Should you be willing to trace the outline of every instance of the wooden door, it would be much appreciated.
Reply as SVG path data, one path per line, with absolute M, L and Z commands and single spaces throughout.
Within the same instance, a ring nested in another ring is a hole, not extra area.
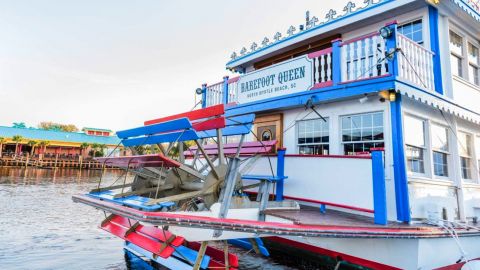
M 283 146 L 283 113 L 274 113 L 276 114 L 261 115 L 257 115 L 254 124 L 254 131 L 257 137 L 257 140 L 262 141 L 266 141 L 277 140 L 276 149 Z

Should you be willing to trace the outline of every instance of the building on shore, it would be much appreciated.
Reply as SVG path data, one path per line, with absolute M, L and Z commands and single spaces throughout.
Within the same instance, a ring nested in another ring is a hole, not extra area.
M 117 156 L 121 154 L 122 148 L 117 147 L 120 141 L 116 136 L 112 136 L 113 132 L 107 129 L 85 128 L 80 132 L 69 132 L 31 128 L 21 128 L 0 126 L 0 157 L 9 158 L 20 156 L 28 156 L 41 159 L 56 158 L 78 159 L 81 156 L 83 160 L 95 156 L 107 156 L 105 155 Z

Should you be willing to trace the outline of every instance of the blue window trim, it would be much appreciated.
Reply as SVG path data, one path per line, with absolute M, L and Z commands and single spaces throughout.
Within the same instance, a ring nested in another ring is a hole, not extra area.
M 391 118 L 393 159 L 394 175 L 395 195 L 397 215 L 397 221 L 410 222 L 411 220 L 409 200 L 408 187 L 407 171 L 405 157 L 405 153 L 403 135 L 402 98 L 401 94 L 397 94 L 395 101 L 390 103 Z
M 442 79 L 441 58 L 440 52 L 439 29 L 439 16 L 438 9 L 430 5 L 428 6 L 429 16 L 429 23 L 431 51 L 434 53 L 433 58 L 434 77 L 434 81 L 435 91 L 440 94 L 444 94 Z

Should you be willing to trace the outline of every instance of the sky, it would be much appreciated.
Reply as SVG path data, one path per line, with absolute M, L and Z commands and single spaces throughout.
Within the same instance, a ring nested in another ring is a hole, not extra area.
M 120 130 L 142 125 L 144 121 L 190 110 L 195 103 L 195 89 L 206 83 L 212 84 L 221 81 L 224 75 L 230 75 L 225 66 L 232 52 L 247 47 L 253 42 L 260 44 L 264 37 L 272 38 L 277 31 L 284 34 L 290 25 L 297 26 L 304 23 L 306 10 L 322 20 L 329 9 L 335 9 L 339 15 L 348 1 L 302 0 L 244 0 L 240 1 L 224 0 L 170 0 L 84 0 L 80 1 L 56 0 L 0 0 L 0 125 L 11 126 L 13 122 L 25 122 L 27 126 L 36 127 L 41 121 L 51 121 L 66 124 L 74 124 L 78 127 L 93 127 Z M 358 0 L 356 5 L 363 6 L 363 0 Z

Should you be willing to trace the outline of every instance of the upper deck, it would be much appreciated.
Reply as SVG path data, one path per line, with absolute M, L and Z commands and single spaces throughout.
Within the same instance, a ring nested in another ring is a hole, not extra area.
M 239 54 L 233 53 L 231 61 L 227 64 L 227 68 L 240 73 L 240 77 L 228 78 L 218 83 L 203 86 L 204 106 L 234 102 L 247 111 L 278 109 L 303 105 L 313 96 L 319 101 L 322 95 L 331 100 L 382 92 L 382 95 L 388 99 L 388 92 L 396 91 L 435 106 L 446 108 L 469 120 L 479 121 L 478 109 L 472 101 L 480 99 L 480 82 L 474 83 L 479 70 L 472 62 L 466 70 L 472 66 L 477 69 L 466 79 L 455 75 L 449 58 L 450 38 L 445 32 L 445 27 L 449 28 L 459 20 L 472 32 L 479 31 L 480 15 L 477 4 L 471 1 L 442 1 L 438 4 L 432 4 L 427 1 L 409 0 L 365 1 L 365 6 L 357 7 L 350 1 L 346 6 L 343 14 L 330 10 L 321 23 L 316 16 L 308 17 L 303 29 L 295 33 L 295 27 L 290 27 L 284 39 L 280 33 L 274 34 L 274 43 L 265 38 L 260 47 L 255 43 L 250 46 L 250 52 L 244 47 Z M 476 43 L 470 40 L 466 47 Z

